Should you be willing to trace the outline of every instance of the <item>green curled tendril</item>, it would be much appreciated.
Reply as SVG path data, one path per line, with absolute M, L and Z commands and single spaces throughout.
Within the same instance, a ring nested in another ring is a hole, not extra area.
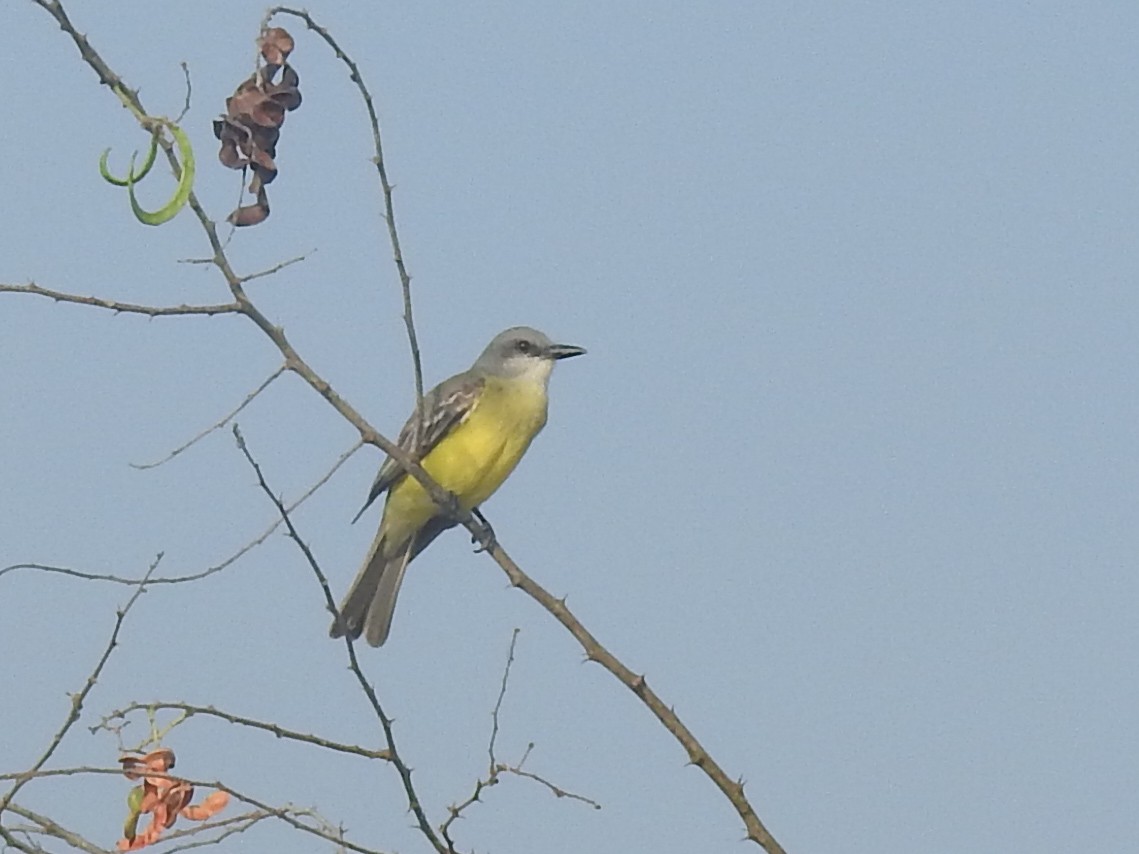
M 177 187 L 173 196 L 164 206 L 152 212 L 146 210 L 138 203 L 133 186 L 147 175 L 155 159 L 158 145 L 158 130 L 152 135 L 151 147 L 141 171 L 135 173 L 135 160 L 138 152 L 133 153 L 126 179 L 117 179 L 111 175 L 106 167 L 107 151 L 100 157 L 100 173 L 103 178 L 114 185 L 127 187 L 132 210 L 136 218 L 144 224 L 155 226 L 169 221 L 185 206 L 191 194 L 195 171 L 195 160 L 191 145 L 185 132 L 176 124 L 167 120 L 161 120 L 161 125 L 169 129 L 177 146 L 180 163 L 180 174 Z

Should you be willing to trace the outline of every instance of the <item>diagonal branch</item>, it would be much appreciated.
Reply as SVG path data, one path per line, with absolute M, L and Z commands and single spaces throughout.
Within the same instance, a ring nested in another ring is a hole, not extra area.
M 152 463 L 140 464 L 130 463 L 132 467 L 141 470 L 151 469 L 161 465 L 177 456 L 213 432 L 222 428 L 235 417 L 287 369 L 282 365 L 271 374 L 255 389 L 246 396 L 238 406 L 219 420 L 162 458 Z
M 522 769 L 535 745 L 531 742 L 527 747 L 521 759 L 513 766 L 502 764 L 496 766 L 496 772 L 508 772 L 520 777 L 532 780 L 544 786 L 557 798 L 564 798 L 581 802 L 593 807 L 597 810 L 602 809 L 601 804 L 588 797 L 568 791 L 556 785 L 538 774 Z
M 410 810 L 414 813 L 420 830 L 439 854 L 445 854 L 448 850 L 435 833 L 424 811 L 411 779 L 411 770 L 401 758 L 395 743 L 392 721 L 384 712 L 374 688 L 360 669 L 352 640 L 346 635 L 344 639 L 349 657 L 351 670 L 365 694 L 382 727 L 388 747 L 388 758 L 400 775 L 408 800 Z M 235 425 L 234 433 L 239 448 L 256 474 L 259 485 L 276 507 L 288 530 L 288 534 L 305 556 L 323 590 L 331 614 L 339 616 L 327 579 L 308 546 L 301 537 L 294 526 L 287 510 L 265 481 L 261 468 L 248 449 L 239 429 Z
M 569 609 L 564 600 L 556 598 L 537 582 L 524 573 L 495 541 L 484 544 L 508 577 L 512 585 L 521 589 L 558 620 L 574 637 L 584 649 L 587 659 L 600 664 L 638 697 L 685 749 L 691 763 L 704 771 L 730 802 L 745 824 L 747 836 L 771 854 L 785 854 L 783 849 L 762 823 L 745 795 L 742 782 L 733 781 L 712 757 L 675 713 L 649 686 L 644 676 L 636 674 L 597 641 Z

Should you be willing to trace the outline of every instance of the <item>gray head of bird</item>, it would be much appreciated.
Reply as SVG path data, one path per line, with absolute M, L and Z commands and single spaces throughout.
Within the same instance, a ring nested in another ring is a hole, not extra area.
M 547 381 L 556 361 L 587 353 L 584 348 L 572 345 L 554 343 L 547 335 L 533 328 L 521 326 L 508 329 L 500 333 L 491 341 L 475 363 L 475 368 L 491 375 L 509 378 L 524 378 L 542 382 Z

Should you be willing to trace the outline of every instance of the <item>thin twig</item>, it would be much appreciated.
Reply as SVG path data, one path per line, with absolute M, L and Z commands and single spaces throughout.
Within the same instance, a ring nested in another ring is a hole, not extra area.
M 495 749 L 499 728 L 499 716 L 506 693 L 511 666 L 513 662 L 516 644 L 520 629 L 516 627 L 512 633 L 508 654 L 501 681 L 500 688 L 492 714 L 492 727 L 488 745 L 488 773 L 486 779 L 479 777 L 476 781 L 473 791 L 464 801 L 448 806 L 449 816 L 440 827 L 440 832 L 448 847 L 449 854 L 456 854 L 455 843 L 450 834 L 451 825 L 462 816 L 463 812 L 475 803 L 479 802 L 483 791 L 499 782 L 499 765 L 495 756 Z
M 281 270 L 298 263 L 305 261 L 310 255 L 315 253 L 318 250 L 314 248 L 310 252 L 278 263 L 270 268 L 240 277 L 240 281 L 244 283 L 261 278 L 273 275 Z
M 327 29 L 319 25 L 307 11 L 278 6 L 267 11 L 263 26 L 263 30 L 271 18 L 278 14 L 290 15 L 302 19 L 308 27 L 327 43 L 334 53 L 349 69 L 351 81 L 356 85 L 364 102 L 371 126 L 375 153 L 373 159 L 380 179 L 385 208 L 384 216 L 393 253 L 393 258 L 400 279 L 403 302 L 403 315 L 412 358 L 419 423 L 423 421 L 423 400 L 424 390 L 421 359 L 413 317 L 411 293 L 411 277 L 406 268 L 396 225 L 393 197 L 393 188 L 389 181 L 384 160 L 381 133 L 373 98 L 356 63 L 343 49 Z
M 43 849 L 38 847 L 32 847 L 31 845 L 20 842 L 15 836 L 10 829 L 0 823 L 0 839 L 4 840 L 6 848 L 8 848 L 28 854 L 42 854 Z
M 195 837 L 195 841 L 188 842 L 165 849 L 164 854 L 197 848 L 215 846 L 226 838 L 243 833 L 265 820 L 274 816 L 263 811 L 257 810 L 248 813 L 217 821 L 213 821 L 188 827 L 184 829 L 172 830 L 163 835 L 162 841 L 167 843 L 179 839 Z M 196 838 L 219 829 L 221 832 L 203 839 Z
M 299 830 L 334 843 L 359 854 L 381 854 L 374 850 L 346 840 L 341 833 L 334 833 L 328 829 L 333 826 L 314 810 L 300 810 L 292 806 L 274 807 L 217 780 L 205 780 L 182 777 L 173 774 L 148 771 L 146 777 L 153 779 L 168 779 L 187 783 L 194 788 L 211 789 L 225 792 L 233 798 Z M 112 776 L 122 776 L 123 769 L 92 766 L 72 766 L 0 775 L 0 780 L 21 779 L 44 779 L 87 775 Z M 321 824 L 325 828 L 314 827 L 301 821 L 297 816 L 309 817 Z
M 454 841 L 450 835 L 450 827 L 473 804 L 481 801 L 481 796 L 484 790 L 498 784 L 503 773 L 510 773 L 533 780 L 545 786 L 557 797 L 578 800 L 599 809 L 601 805 L 593 800 L 561 788 L 540 776 L 521 769 L 534 747 L 532 741 L 527 747 L 518 763 L 512 766 L 498 761 L 495 754 L 496 741 L 499 731 L 499 717 L 506 692 L 517 641 L 520 629 L 514 628 L 498 695 L 492 714 L 492 728 L 488 746 L 489 765 L 487 777 L 477 779 L 472 793 L 463 801 L 448 807 L 449 817 L 440 827 L 441 834 L 448 846 L 448 854 L 457 854 Z
M 203 305 L 154 306 L 122 302 L 91 296 L 78 295 L 41 287 L 32 282 L 25 285 L 0 283 L 0 293 L 26 293 L 44 297 L 60 302 L 79 304 L 103 309 L 118 313 L 142 314 L 151 317 L 204 315 L 208 316 L 239 313 L 240 307 L 236 302 L 223 304 Z
M 515 766 L 502 765 L 496 766 L 496 771 L 509 773 L 536 781 L 546 787 L 558 798 L 565 798 L 579 801 L 587 804 L 598 810 L 602 808 L 601 804 L 585 796 L 568 791 L 554 784 L 541 776 L 529 771 L 523 770 L 523 766 L 534 747 L 532 741 L 527 747 L 522 757 Z
M 99 659 L 80 690 L 72 696 L 70 709 L 63 723 L 57 731 L 40 757 L 26 772 L 17 776 L 13 785 L 0 801 L 0 815 L 4 811 L 21 788 L 47 763 L 71 728 L 80 718 L 84 701 L 95 686 L 106 664 L 118 643 L 119 633 L 126 617 L 145 589 L 150 576 L 163 558 L 160 552 L 150 566 L 125 606 L 117 611 L 115 623 L 109 639 Z
M 179 63 L 184 75 L 186 93 L 183 108 L 174 121 L 176 123 L 180 123 L 190 110 L 192 93 L 192 84 L 190 72 L 188 64 L 184 61 Z
M 147 470 L 157 467 L 174 458 L 213 432 L 225 426 L 274 381 L 284 373 L 286 366 L 282 364 L 255 389 L 246 396 L 237 407 L 227 414 L 221 419 L 208 427 L 183 444 L 155 462 L 142 464 L 130 463 L 131 467 L 140 470 Z
M 197 573 L 175 576 L 150 578 L 148 585 L 185 583 L 200 580 L 225 569 L 251 550 L 262 543 L 283 524 L 278 517 L 261 533 L 223 561 Z M 0 568 L 0 576 L 16 570 L 28 569 L 65 575 L 85 580 L 102 581 L 132 586 L 139 584 L 141 579 L 107 574 L 90 573 L 65 567 L 34 563 L 19 563 Z M 333 475 L 364 443 L 358 440 L 353 446 L 342 454 L 330 469 L 295 501 L 287 507 L 288 512 L 292 513 L 326 483 Z
M 7 808 L 8 811 L 34 823 L 39 826 L 44 834 L 61 840 L 77 850 L 85 851 L 89 854 L 114 854 L 110 850 L 98 846 L 78 833 L 65 828 L 53 819 L 33 811 L 16 803 L 10 803 Z
M 365 758 L 389 760 L 388 750 L 376 750 L 330 740 L 313 734 L 287 729 L 276 724 L 229 713 L 211 706 L 199 706 L 178 702 L 153 702 L 149 703 L 133 702 L 104 716 L 99 724 L 89 727 L 92 733 L 105 729 L 113 729 L 111 721 L 124 720 L 131 713 L 137 711 L 177 710 L 184 713 L 184 720 L 196 715 L 214 717 L 235 724 L 268 732 L 279 738 L 306 743 L 332 751 L 360 756 Z
M 488 745 L 489 767 L 492 772 L 497 763 L 495 755 L 495 747 L 499 729 L 499 715 L 506 694 L 510 672 L 513 663 L 517 640 L 520 630 L 517 626 L 512 633 L 508 654 L 501 681 L 499 694 L 492 712 L 492 730 Z
M 213 830 L 222 829 L 222 832 L 208 838 L 186 843 L 165 849 L 164 854 L 204 847 L 215 846 L 226 838 L 243 833 L 266 819 L 279 817 L 273 813 L 262 810 L 257 810 L 245 814 L 167 832 L 163 837 L 163 842 L 170 842 L 181 838 L 194 837 Z M 314 809 L 286 806 L 283 810 L 295 818 L 308 817 L 323 827 L 326 839 L 335 840 L 338 846 L 343 842 L 343 832 L 338 829 L 334 830 L 334 826 Z

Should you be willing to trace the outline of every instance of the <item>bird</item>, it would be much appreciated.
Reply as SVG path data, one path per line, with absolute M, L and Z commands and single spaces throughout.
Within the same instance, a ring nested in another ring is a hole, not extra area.
M 469 369 L 447 379 L 423 396 L 422 405 L 410 416 L 397 438 L 397 445 L 413 457 L 439 486 L 453 495 L 460 509 L 474 512 L 495 493 L 512 472 L 547 421 L 549 379 L 556 361 L 585 354 L 583 347 L 556 343 L 536 329 L 519 325 L 496 335 Z M 453 512 L 438 506 L 415 478 L 408 475 L 397 461 L 387 456 L 354 523 L 381 494 L 387 493 L 380 525 L 362 565 L 341 604 L 329 632 L 331 637 L 364 638 L 370 646 L 379 647 L 388 639 L 397 597 L 408 564 L 444 531 L 456 525 Z

